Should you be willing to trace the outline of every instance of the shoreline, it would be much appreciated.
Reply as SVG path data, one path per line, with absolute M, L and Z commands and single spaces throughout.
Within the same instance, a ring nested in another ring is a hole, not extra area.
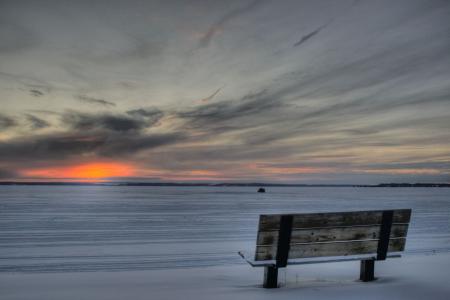
M 436 188 L 450 188 L 450 183 L 383 183 L 370 185 L 352 184 L 292 184 L 255 182 L 255 183 L 208 183 L 202 182 L 198 183 L 178 182 L 115 182 L 111 181 L 87 182 L 38 182 L 40 181 L 32 182 L 10 181 L 0 181 L 0 186 L 81 186 L 158 186 L 181 187 L 263 187 L 340 187 L 357 187 L 380 188 L 384 188 L 388 187 L 395 188 L 402 188 L 406 187 L 415 188 L 431 187 Z

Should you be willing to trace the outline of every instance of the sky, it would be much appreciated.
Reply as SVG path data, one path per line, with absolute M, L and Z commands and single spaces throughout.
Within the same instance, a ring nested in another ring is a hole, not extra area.
M 0 0 L 0 180 L 49 181 L 94 181 L 98 180 L 153 181 L 271 182 L 321 184 L 374 184 L 388 182 L 450 182 L 450 0 L 327 1 L 242 0 L 236 1 L 83 1 L 15 1 Z

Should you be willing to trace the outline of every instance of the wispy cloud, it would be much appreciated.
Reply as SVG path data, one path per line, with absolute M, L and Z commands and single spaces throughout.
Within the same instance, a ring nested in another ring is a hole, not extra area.
M 292 46 L 297 47 L 301 45 L 316 35 L 322 30 L 327 27 L 330 23 L 328 23 L 319 27 L 313 31 L 301 37 L 301 39 Z
M 44 95 L 45 94 L 41 91 L 37 89 L 30 89 L 29 91 L 32 96 L 36 97 L 40 97 Z
M 80 101 L 86 103 L 99 105 L 104 106 L 116 106 L 116 104 L 110 101 L 103 99 L 91 97 L 84 95 L 77 95 L 76 98 Z
M 220 88 L 218 89 L 212 94 L 207 97 L 200 100 L 200 102 L 208 102 L 212 100 L 222 89 L 223 88 Z
M 212 24 L 203 36 L 199 41 L 198 46 L 200 48 L 208 47 L 212 39 L 222 31 L 227 23 L 232 20 L 248 13 L 260 5 L 265 0 L 254 0 L 249 2 L 245 5 L 241 6 L 229 11 L 213 24 Z
M 63 114 L 61 118 L 63 124 L 69 125 L 71 129 L 80 130 L 97 130 L 95 129 L 120 132 L 139 131 L 150 127 L 157 123 L 162 116 L 160 111 L 152 111 L 141 109 L 129 111 L 126 114 L 92 114 L 75 111 L 71 111 Z
M 50 123 L 43 119 L 35 116 L 31 114 L 27 114 L 25 115 L 32 129 L 42 129 L 50 126 Z
M 8 116 L 0 114 L 0 131 L 2 131 L 8 129 L 17 125 L 17 121 L 12 118 Z
M 164 114 L 163 111 L 160 110 L 156 108 L 138 108 L 140 109 L 135 109 L 126 111 L 126 115 L 127 114 L 136 118 L 141 118 L 145 119 L 148 123 L 146 124 L 149 124 L 153 125 L 154 124 L 162 118 Z

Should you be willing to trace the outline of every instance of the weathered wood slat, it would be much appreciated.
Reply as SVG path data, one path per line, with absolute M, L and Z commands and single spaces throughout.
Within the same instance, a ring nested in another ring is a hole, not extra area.
M 378 242 L 377 240 L 368 240 L 364 241 L 333 242 L 327 243 L 299 244 L 293 244 L 290 246 L 289 259 L 328 256 L 343 256 L 363 254 L 376 254 L 377 250 Z M 276 256 L 276 246 L 257 246 L 255 256 L 255 261 L 268 260 L 273 260 Z M 400 238 L 396 239 L 390 239 L 388 252 L 396 252 L 404 250 L 406 239 L 404 238 Z
M 342 212 L 324 213 L 302 214 L 295 214 L 293 220 L 293 228 L 331 227 L 341 226 L 372 225 L 381 224 L 382 215 L 382 211 L 358 211 L 356 212 Z M 265 231 L 278 230 L 280 221 L 281 215 L 261 215 L 259 223 L 259 231 Z M 409 223 L 411 214 L 411 209 L 405 209 L 401 210 L 394 210 L 393 223 Z
M 311 243 L 320 242 L 343 241 L 379 239 L 380 225 L 374 225 L 370 226 L 348 227 L 321 228 L 319 229 L 293 229 L 291 236 L 291 244 L 296 243 Z M 264 245 L 268 246 L 277 244 L 278 239 L 278 231 L 263 231 L 258 232 L 257 245 Z M 407 236 L 408 224 L 398 224 L 392 226 L 390 238 L 398 238 Z

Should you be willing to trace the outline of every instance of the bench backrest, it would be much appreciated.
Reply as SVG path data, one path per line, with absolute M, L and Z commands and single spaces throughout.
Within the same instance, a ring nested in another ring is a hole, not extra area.
M 288 259 L 333 256 L 342 256 L 366 254 L 376 254 L 379 260 L 385 259 L 388 252 L 398 252 L 404 250 L 411 213 L 411 209 L 402 209 L 398 210 L 340 212 L 279 215 L 260 215 L 255 261 L 276 260 L 277 266 L 285 267 Z

